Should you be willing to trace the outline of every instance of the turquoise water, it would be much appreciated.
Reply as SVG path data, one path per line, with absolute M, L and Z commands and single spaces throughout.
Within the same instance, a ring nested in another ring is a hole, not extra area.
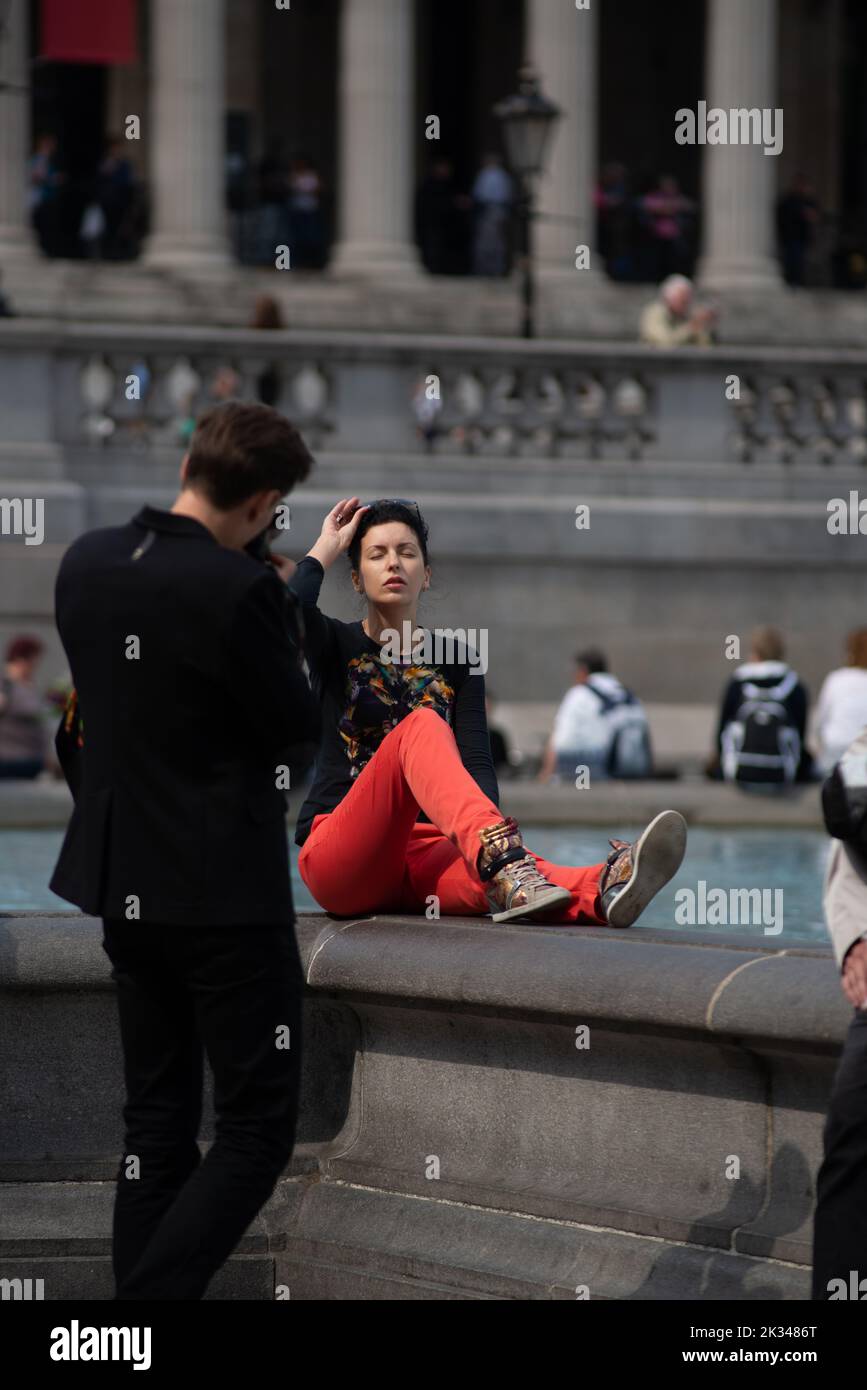
M 793 941 L 827 941 L 821 904 L 823 874 L 830 841 L 821 831 L 774 829 L 721 830 L 700 827 L 690 831 L 686 860 L 676 878 L 659 894 L 634 928 L 682 929 L 715 935 L 764 934 L 775 947 Z M 0 835 L 0 912 L 70 910 L 70 906 L 46 887 L 62 841 L 61 830 L 1 830 Z M 632 840 L 639 831 L 636 826 L 618 826 L 608 832 L 595 828 L 524 828 L 525 843 L 554 864 L 599 863 L 607 851 L 607 835 Z M 686 916 L 689 900 L 675 895 L 684 888 L 696 895 L 696 912 L 701 900 L 700 881 L 705 883 L 705 899 L 714 890 L 763 890 L 772 915 L 734 925 L 731 909 L 724 919 L 728 925 L 713 925 L 710 912 L 705 921 L 677 921 Z M 316 906 L 297 874 L 297 847 L 290 845 L 295 903 L 300 911 Z M 773 930 L 781 921 L 782 931 Z
M 690 828 L 685 860 L 675 878 L 658 894 L 634 928 L 698 931 L 715 935 L 767 935 L 768 943 L 778 946 L 789 941 L 829 942 L 822 914 L 822 885 L 830 844 L 828 836 L 819 830 Z M 732 925 L 733 911 L 727 913 L 728 926 L 676 920 L 685 916 L 688 903 L 677 891 L 688 888 L 698 898 L 703 880 L 707 899 L 713 890 L 762 890 L 773 917 L 743 925 Z M 551 863 L 593 863 L 607 851 L 607 831 L 586 827 L 579 829 L 549 827 L 525 830 L 525 841 Z M 634 839 L 641 827 L 621 826 L 610 832 L 613 838 Z M 766 927 L 775 927 L 781 920 L 782 930 L 766 932 Z

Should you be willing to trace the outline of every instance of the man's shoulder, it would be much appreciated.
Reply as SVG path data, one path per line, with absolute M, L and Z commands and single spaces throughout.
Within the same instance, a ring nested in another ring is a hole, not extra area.
M 131 521 L 123 525 L 98 528 L 88 530 L 72 541 L 65 551 L 60 568 L 83 564 L 118 553 L 122 553 L 124 545 L 128 544 L 130 552 L 134 547 L 139 534 Z
M 233 579 L 243 587 L 254 583 L 268 569 L 244 551 L 236 551 L 212 541 L 204 535 L 171 536 L 169 545 L 156 547 L 150 557 L 151 563 L 143 573 L 149 570 L 153 561 L 164 564 L 168 562 L 182 569 L 185 565 L 219 572 Z M 77 537 L 68 547 L 63 558 L 71 563 L 105 559 L 139 558 L 138 551 L 142 546 L 142 558 L 153 543 L 149 538 L 154 535 L 137 517 L 121 525 L 92 529 Z
M 642 322 L 652 324 L 667 323 L 668 315 L 664 304 L 658 299 L 649 300 L 642 308 L 641 313 L 641 318 Z
M 839 690 L 846 692 L 851 688 L 858 690 L 867 682 L 867 670 L 856 667 L 842 667 L 831 671 L 826 676 L 823 683 L 823 692 L 828 693 L 835 693 Z
M 569 687 L 562 697 L 560 704 L 560 712 L 566 712 L 583 707 L 594 708 L 598 707 L 598 701 L 585 684 L 576 683 Z
M 66 549 L 57 577 L 61 593 L 69 585 L 89 581 L 108 581 L 120 598 L 128 593 L 128 584 L 153 588 L 155 594 L 164 595 L 167 584 L 181 606 L 185 599 L 230 612 L 250 598 L 255 605 L 276 604 L 286 588 L 273 570 L 243 551 L 236 551 L 198 536 L 173 536 L 164 544 L 154 543 L 154 533 L 132 520 L 124 525 L 90 530 L 79 537 Z

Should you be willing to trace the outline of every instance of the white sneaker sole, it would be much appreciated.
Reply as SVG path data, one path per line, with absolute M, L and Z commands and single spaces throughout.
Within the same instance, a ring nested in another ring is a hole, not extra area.
M 496 923 L 520 918 L 525 919 L 530 918 L 539 913 L 548 912 L 571 901 L 571 891 L 554 885 L 550 891 L 539 894 L 535 903 L 531 906 L 521 906 L 491 915 L 492 919 Z
M 618 928 L 627 927 L 634 923 L 652 899 L 679 869 L 684 857 L 687 838 L 687 827 L 683 815 L 673 810 L 666 810 L 655 817 L 635 843 L 633 854 L 633 873 L 627 884 L 614 900 L 607 912 L 607 925 Z

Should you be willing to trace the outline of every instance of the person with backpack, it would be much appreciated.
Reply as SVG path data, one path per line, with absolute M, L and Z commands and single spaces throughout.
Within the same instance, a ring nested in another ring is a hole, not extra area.
M 783 792 L 797 782 L 813 780 L 812 758 L 805 744 L 808 703 L 808 692 L 795 671 L 785 662 L 783 637 L 776 628 L 761 625 L 752 632 L 750 640 L 750 660 L 735 670 L 724 693 L 717 734 L 717 759 L 708 770 L 709 774 L 733 783 L 747 791 L 774 793 Z
M 639 700 L 608 670 L 606 657 L 596 649 L 577 653 L 575 682 L 561 701 L 539 773 L 539 780 L 546 781 L 553 777 L 572 780 L 580 768 L 586 768 L 590 782 L 612 778 L 636 779 L 652 776 L 652 753 L 647 715 Z

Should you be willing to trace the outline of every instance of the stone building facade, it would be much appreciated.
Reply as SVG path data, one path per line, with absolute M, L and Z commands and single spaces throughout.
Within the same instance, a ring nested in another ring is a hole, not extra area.
M 296 0 L 285 9 L 267 0 L 140 0 L 138 62 L 100 74 L 104 92 L 88 109 L 96 139 L 140 113 L 141 140 L 130 143 L 131 157 L 149 189 L 150 229 L 141 258 L 119 278 L 90 272 L 94 309 L 115 318 L 135 277 L 154 273 L 153 315 L 172 317 L 170 297 L 158 293 L 159 275 L 179 283 L 235 271 L 225 196 L 227 152 L 253 165 L 272 152 L 306 151 L 322 173 L 333 241 L 326 283 L 338 287 L 323 321 L 363 327 L 351 289 L 339 311 L 339 284 L 404 287 L 408 321 L 436 328 L 436 302 L 445 291 L 421 272 L 413 231 L 414 192 L 434 149 L 425 137 L 425 116 L 440 116 L 440 143 L 465 185 L 499 135 L 491 105 L 515 87 L 517 68 L 526 57 L 538 68 L 545 92 L 563 109 L 540 190 L 535 258 L 543 277 L 560 283 L 542 302 L 543 329 L 554 334 L 621 319 L 623 295 L 594 320 L 581 304 L 602 291 L 599 265 L 579 279 L 574 264 L 576 244 L 594 243 L 593 188 L 602 164 L 617 159 L 638 172 L 672 172 L 701 208 L 699 279 L 709 289 L 736 300 L 777 291 L 781 282 L 774 250 L 774 201 L 798 171 L 811 182 L 827 218 L 826 239 L 845 229 L 858 240 L 867 203 L 857 150 L 867 116 L 862 7 L 856 0 L 673 0 L 659 7 L 632 0 L 590 0 L 588 9 L 566 0 Z M 60 272 L 35 275 L 25 196 L 27 163 L 34 122 L 85 120 L 85 101 L 73 109 L 45 87 L 33 0 L 8 0 L 0 54 L 0 266 L 15 264 L 24 311 L 53 311 Z M 768 157 L 759 146 L 677 145 L 674 112 L 703 100 L 710 106 L 783 108 L 786 135 L 780 156 Z M 509 331 L 502 286 L 481 286 L 473 297 L 478 331 Z M 313 308 L 300 323 L 322 322 L 321 286 L 308 290 Z M 216 295 L 230 321 L 238 321 L 230 296 Z

